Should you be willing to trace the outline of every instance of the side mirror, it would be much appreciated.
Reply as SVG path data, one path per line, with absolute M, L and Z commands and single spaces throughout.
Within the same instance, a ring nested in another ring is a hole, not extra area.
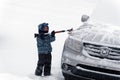
M 87 15 L 82 15 L 81 20 L 81 22 L 87 22 L 89 18 L 89 16 Z

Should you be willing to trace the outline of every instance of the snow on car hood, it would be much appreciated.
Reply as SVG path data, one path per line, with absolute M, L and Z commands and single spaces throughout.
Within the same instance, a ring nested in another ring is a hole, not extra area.
M 120 46 L 120 28 L 116 26 L 108 25 L 103 25 L 99 24 L 91 25 L 89 24 L 85 26 L 84 24 L 81 26 L 80 27 L 86 26 L 84 27 L 86 28 L 78 28 L 78 29 L 73 31 L 71 34 L 72 37 L 73 35 L 73 37 L 83 41 L 92 42 L 101 44 L 105 45 L 105 44 L 109 45 Z

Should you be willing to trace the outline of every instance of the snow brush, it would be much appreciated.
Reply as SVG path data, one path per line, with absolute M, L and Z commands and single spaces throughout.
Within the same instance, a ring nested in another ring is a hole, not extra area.
M 74 29 L 72 27 L 71 29 L 65 30 L 55 31 L 55 33 L 59 33 L 66 32 L 70 32 Z
M 55 35 L 57 33 L 69 32 L 70 32 L 74 29 L 72 27 L 71 29 L 65 30 L 55 31 Z M 36 33 L 34 34 L 34 38 L 35 38 L 40 35 Z M 45 35 L 49 34 L 51 33 L 45 33 Z

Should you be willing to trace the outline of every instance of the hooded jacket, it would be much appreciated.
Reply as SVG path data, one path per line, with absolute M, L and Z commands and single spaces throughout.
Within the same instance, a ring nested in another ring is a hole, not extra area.
M 54 37 L 49 34 L 48 34 L 44 36 L 44 39 L 41 39 L 39 35 L 36 39 L 37 40 L 37 44 L 38 52 L 40 54 L 47 54 L 52 52 L 52 49 L 51 42 L 55 41 L 55 37 Z
M 41 54 L 48 54 L 52 52 L 52 49 L 51 42 L 55 41 L 55 36 L 51 36 L 51 34 L 46 34 L 46 35 L 42 33 L 47 33 L 43 31 L 45 30 L 44 29 L 46 25 L 49 29 L 48 24 L 49 23 L 43 23 L 38 26 L 39 36 L 37 36 L 36 41 L 37 39 L 37 43 L 38 53 Z M 44 36 L 44 39 L 41 38 L 41 36 Z

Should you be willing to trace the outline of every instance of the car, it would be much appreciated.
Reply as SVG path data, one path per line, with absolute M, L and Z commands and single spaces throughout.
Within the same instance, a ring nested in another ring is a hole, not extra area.
M 84 23 L 79 28 L 74 30 L 71 32 L 70 32 L 68 37 L 65 41 L 63 51 L 62 53 L 61 64 L 62 73 L 65 79 L 66 80 L 74 80 L 72 79 L 79 80 L 120 80 L 120 28 L 117 26 L 115 26 L 107 24 L 101 24 L 95 23 L 97 24 L 90 24 L 85 22 L 87 21 L 86 19 Z

